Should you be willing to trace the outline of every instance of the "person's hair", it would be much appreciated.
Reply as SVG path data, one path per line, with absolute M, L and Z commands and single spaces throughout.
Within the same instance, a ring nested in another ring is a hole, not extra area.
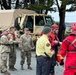
M 28 28 L 24 28 L 23 32 L 24 31 L 26 31 L 24 30 L 29 31 L 29 29 Z
M 10 26 L 10 30 L 16 28 L 12 26 L 11 28 Z

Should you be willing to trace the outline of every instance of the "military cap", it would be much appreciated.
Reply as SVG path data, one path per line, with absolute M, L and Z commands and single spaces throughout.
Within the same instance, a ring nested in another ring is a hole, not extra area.
M 48 34 L 50 31 L 50 27 L 44 27 L 42 31 L 44 35 L 45 34 Z

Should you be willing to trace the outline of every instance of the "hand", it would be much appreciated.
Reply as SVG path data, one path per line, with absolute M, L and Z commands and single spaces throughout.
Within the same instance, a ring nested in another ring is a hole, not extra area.
M 53 54 L 55 54 L 55 51 L 53 50 L 50 52 Z
M 21 51 L 24 52 L 23 48 Z
M 21 44 L 23 42 L 19 40 L 18 43 Z
M 62 42 L 59 42 L 60 45 L 62 45 Z
M 59 41 L 55 40 L 54 43 L 58 44 L 58 42 Z
M 34 47 L 31 49 L 34 50 L 36 48 Z

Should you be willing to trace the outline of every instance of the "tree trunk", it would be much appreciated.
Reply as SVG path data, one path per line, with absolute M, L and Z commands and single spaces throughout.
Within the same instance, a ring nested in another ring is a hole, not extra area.
M 11 10 L 11 0 L 9 0 L 9 7 Z
M 19 5 L 19 0 L 17 0 L 16 3 L 15 9 L 17 9 Z
M 59 32 L 58 37 L 59 35 L 59 39 L 61 42 L 64 38 L 65 34 L 65 12 L 66 6 L 62 7 L 59 9 L 60 22 L 59 25 Z
M 5 9 L 10 9 L 12 8 L 8 5 L 6 0 L 2 0 L 3 6 Z
M 49 13 L 48 12 L 47 8 L 45 14 Z
M 28 7 L 28 4 L 26 4 L 30 1 L 28 0 L 24 0 L 24 7 Z
M 35 0 L 31 0 L 31 4 L 35 4 Z

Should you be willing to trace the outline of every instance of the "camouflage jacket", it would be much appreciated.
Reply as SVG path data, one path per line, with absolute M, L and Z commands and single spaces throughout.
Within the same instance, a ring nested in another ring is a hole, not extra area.
M 20 40 L 21 42 L 19 47 L 21 47 L 19 48 L 24 50 L 27 51 L 31 50 L 34 46 L 32 39 L 30 35 L 26 35 L 24 33 L 20 38 Z
M 2 37 L 1 35 L 0 42 L 0 53 L 10 52 L 10 50 L 9 45 L 8 47 L 9 42 L 8 38 L 4 35 Z

